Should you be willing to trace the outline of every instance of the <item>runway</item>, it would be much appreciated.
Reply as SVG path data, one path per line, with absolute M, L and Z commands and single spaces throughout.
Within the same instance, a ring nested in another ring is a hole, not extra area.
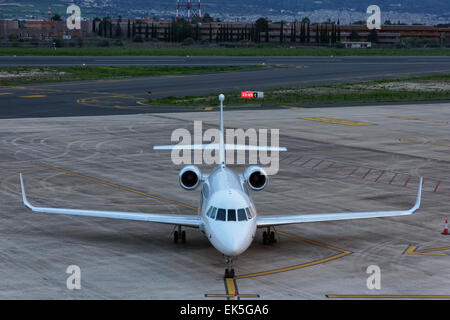
M 433 67 L 448 67 L 450 64 L 450 57 L 405 57 L 375 56 L 366 57 L 362 56 L 346 57 L 335 57 L 331 56 L 327 57 L 293 57 L 239 56 L 134 56 L 14 56 L 0 56 L 0 66 L 80 66 L 85 63 L 88 66 L 99 66 L 110 65 L 119 66 L 136 65 L 159 66 L 164 65 L 187 66 L 212 65 L 218 66 L 229 65 L 248 65 L 263 64 L 272 65 L 283 64 L 292 65 L 315 64 L 331 64 L 350 65 L 354 66 L 359 65 L 376 65 L 381 66 L 396 65 L 429 65 Z
M 140 113 L 193 111 L 191 108 L 150 107 L 140 105 L 136 102 L 149 98 L 149 90 L 154 98 L 172 96 L 195 95 L 245 90 L 264 90 L 274 88 L 304 86 L 369 80 L 439 74 L 450 72 L 450 58 L 434 57 L 361 57 L 331 58 L 303 57 L 299 58 L 281 57 L 131 57 L 0 57 L 0 65 L 50 65 L 54 63 L 61 65 L 78 65 L 86 61 L 90 65 L 102 64 L 115 65 L 133 64 L 146 65 L 210 65 L 214 64 L 229 65 L 247 64 L 251 65 L 264 63 L 264 68 L 227 72 L 187 75 L 117 79 L 93 81 L 55 83 L 11 86 L 0 86 L 0 102 L 4 107 L 0 109 L 0 118 L 107 115 L 134 114 Z
M 236 278 L 225 281 L 222 277 L 225 264 L 221 255 L 198 230 L 187 229 L 187 244 L 173 244 L 171 226 L 94 218 L 30 213 L 22 204 L 18 173 L 23 172 L 29 200 L 34 204 L 46 206 L 129 211 L 194 214 L 199 202 L 199 191 L 184 191 L 178 185 L 177 176 L 181 166 L 172 165 L 169 151 L 152 151 L 152 145 L 169 143 L 173 129 L 185 128 L 192 132 L 194 120 L 202 120 L 204 130 L 218 126 L 218 112 L 150 113 L 137 115 L 0 119 L 0 202 L 0 271 L 2 299 L 236 299 L 243 299 L 449 299 L 450 242 L 448 237 L 441 235 L 450 197 L 450 165 L 448 132 L 450 120 L 449 103 L 427 105 L 405 104 L 400 106 L 342 107 L 328 108 L 225 111 L 225 127 L 280 129 L 280 144 L 289 150 L 280 155 L 280 172 L 271 178 L 265 191 L 252 192 L 259 215 L 350 211 L 398 210 L 410 208 L 415 200 L 419 176 L 424 176 L 422 206 L 413 216 L 302 224 L 277 227 L 278 241 L 273 245 L 263 246 L 259 230 L 252 246 L 235 261 Z M 68 265 L 78 265 L 81 270 L 81 289 L 70 291 L 66 287 Z M 366 287 L 369 265 L 378 265 L 381 271 L 381 290 L 371 290 Z M 208 173 L 212 166 L 200 166 L 203 172 Z M 242 172 L 243 166 L 232 166 L 236 172 Z

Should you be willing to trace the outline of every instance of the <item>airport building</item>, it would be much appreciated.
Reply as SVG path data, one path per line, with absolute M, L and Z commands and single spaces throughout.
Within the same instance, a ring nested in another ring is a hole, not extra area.
M 256 23 L 222 22 L 215 22 L 192 24 L 175 23 L 170 19 L 156 19 L 144 18 L 142 19 L 99 19 L 87 21 L 81 21 L 81 30 L 68 30 L 65 21 L 0 20 L 0 38 L 25 40 L 30 39 L 45 40 L 57 38 L 92 37 L 128 40 L 138 42 L 152 41 L 171 42 L 181 42 L 187 38 L 191 38 L 195 41 L 210 42 L 258 42 L 279 43 L 288 45 L 333 45 L 340 44 L 344 47 L 371 47 L 374 42 L 379 46 L 392 46 L 401 45 L 412 39 L 437 46 L 450 46 L 450 28 L 416 25 L 388 25 L 382 26 L 381 30 L 368 30 L 365 25 L 341 25 L 333 23 L 325 24 L 308 24 L 299 22 L 285 23 L 268 23 L 264 25 Z
M 42 40 L 52 38 L 60 38 L 65 35 L 80 36 L 85 36 L 92 35 L 90 32 L 92 24 L 92 21 L 81 21 L 81 30 L 68 30 L 65 21 L 28 20 L 0 20 L 0 38 L 14 38 L 27 40 L 28 39 L 35 39 Z

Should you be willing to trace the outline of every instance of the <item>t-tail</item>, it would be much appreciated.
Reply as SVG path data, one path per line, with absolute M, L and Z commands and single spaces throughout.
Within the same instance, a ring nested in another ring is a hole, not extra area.
M 152 147 L 155 150 L 198 150 L 213 149 L 219 151 L 219 162 L 221 166 L 226 166 L 226 150 L 245 151 L 287 151 L 287 149 L 283 147 L 271 146 L 255 146 L 249 145 L 227 144 L 224 141 L 225 133 L 224 129 L 223 108 L 223 102 L 226 97 L 222 94 L 219 95 L 220 107 L 220 117 L 219 121 L 220 131 L 219 144 L 215 143 L 207 144 L 195 144 L 185 145 L 181 144 L 175 145 L 161 145 Z

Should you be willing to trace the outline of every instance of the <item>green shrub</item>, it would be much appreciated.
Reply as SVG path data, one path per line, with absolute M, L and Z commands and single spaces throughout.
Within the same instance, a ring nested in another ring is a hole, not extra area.
M 189 37 L 188 37 L 182 41 L 182 45 L 185 46 L 189 46 L 194 44 L 195 42 L 193 38 Z
M 102 41 L 98 41 L 97 44 L 98 47 L 108 47 L 110 43 L 108 42 L 110 41 L 104 40 L 100 40 Z
M 144 40 L 142 36 L 140 35 L 135 35 L 134 39 L 133 37 L 133 42 L 137 42 L 140 43 L 144 42 Z

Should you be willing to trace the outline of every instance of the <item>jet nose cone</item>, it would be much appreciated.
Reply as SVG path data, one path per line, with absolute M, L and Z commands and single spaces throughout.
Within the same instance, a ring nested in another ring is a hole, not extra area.
M 240 225 L 234 224 L 236 225 L 227 226 L 227 228 L 222 228 L 216 235 L 216 239 L 213 243 L 216 248 L 224 254 L 228 256 L 235 256 L 239 255 L 245 251 L 249 247 L 252 242 L 253 238 L 253 234 L 251 225 L 244 224 Z
M 237 256 L 244 252 L 247 249 L 250 244 L 246 239 L 241 239 L 243 240 L 236 240 L 226 244 L 224 247 L 223 253 L 228 256 Z

